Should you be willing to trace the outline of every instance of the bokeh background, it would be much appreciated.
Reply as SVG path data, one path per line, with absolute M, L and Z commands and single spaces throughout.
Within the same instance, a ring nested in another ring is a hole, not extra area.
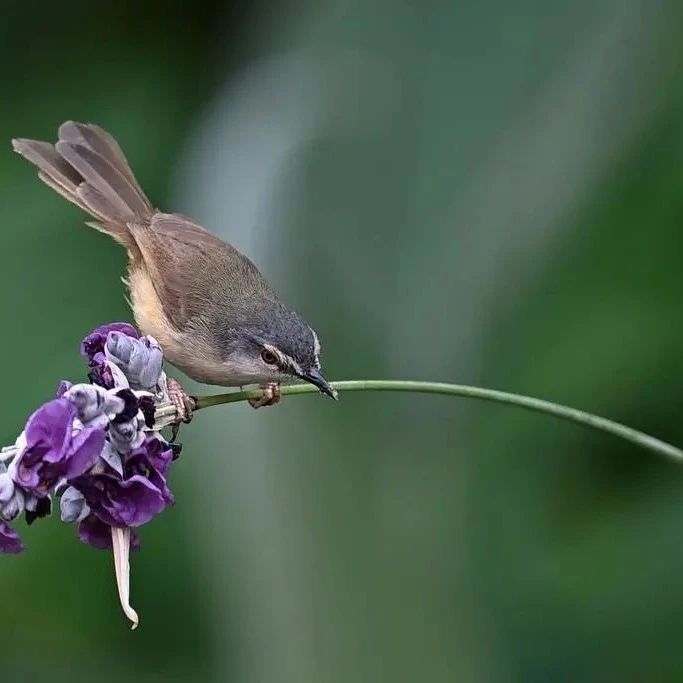
M 0 200 L 2 404 L 0 442 L 10 444 L 29 413 L 52 393 L 61 377 L 84 377 L 77 343 L 94 325 L 130 317 L 119 280 L 126 258 L 113 242 L 83 226 L 82 214 L 39 183 L 31 167 L 9 150 L 11 136 L 52 139 L 66 118 L 97 122 L 117 135 L 141 183 L 158 206 L 191 215 L 250 255 L 286 300 L 312 321 L 323 341 L 324 365 L 331 378 L 411 378 L 473 383 L 536 395 L 604 414 L 682 445 L 683 327 L 683 5 L 676 0 L 470 1 L 353 0 L 144 3 L 73 0 L 69 3 L 3 2 L 0 26 Z M 184 455 L 172 474 L 178 504 L 142 531 L 143 551 L 133 558 L 133 603 L 142 615 L 141 628 L 132 635 L 118 606 L 110 556 L 78 544 L 72 529 L 54 519 L 19 529 L 29 549 L 23 556 L 0 556 L 0 680 L 313 682 L 384 681 L 683 681 L 683 469 L 614 439 L 514 409 L 431 396 L 348 394 L 337 404 L 311 396 L 287 400 L 277 409 L 254 411 L 244 404 L 212 408 L 183 430 Z

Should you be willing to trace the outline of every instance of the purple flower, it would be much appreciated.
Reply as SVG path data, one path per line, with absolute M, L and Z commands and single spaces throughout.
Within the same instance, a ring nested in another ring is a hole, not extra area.
M 173 451 L 170 445 L 156 435 L 148 435 L 140 447 L 131 452 L 127 461 L 128 465 L 134 467 L 140 464 L 145 464 L 157 470 L 162 476 L 166 476 L 171 463 L 173 459 Z
M 135 339 L 139 339 L 139 334 L 135 328 L 128 323 L 122 322 L 105 324 L 97 328 L 84 338 L 81 344 L 80 349 L 81 355 L 92 365 L 99 365 L 105 358 L 104 353 L 106 340 L 110 332 L 119 332 Z
M 70 482 L 82 495 L 92 514 L 108 525 L 123 527 L 138 527 L 148 522 L 174 501 L 174 497 L 167 485 L 166 476 L 173 457 L 173 451 L 165 442 L 156 436 L 147 436 L 140 446 L 136 447 L 125 456 L 123 474 L 115 468 L 108 467 L 106 471 L 86 474 Z
M 25 428 L 13 445 L 3 449 L 0 465 L 0 552 L 16 553 L 23 550 L 21 538 L 7 523 L 24 513 L 28 524 L 51 513 L 53 497 L 57 496 L 62 521 L 75 524 L 80 541 L 95 547 L 112 551 L 120 601 L 125 613 L 136 627 L 139 618 L 130 605 L 129 550 L 139 550 L 140 543 L 134 528 L 144 525 L 175 501 L 167 482 L 170 465 L 179 456 L 180 446 L 169 444 L 155 432 L 155 410 L 169 398 L 161 346 L 151 337 L 142 335 L 129 323 L 112 323 L 98 327 L 83 339 L 79 350 L 88 363 L 89 384 L 73 384 L 65 379 L 60 382 L 54 399 L 44 404 L 29 417 Z
M 78 536 L 81 541 L 96 548 L 106 550 L 111 549 L 112 545 L 111 534 L 111 528 L 95 516 L 91 515 L 78 524 Z
M 165 502 L 168 506 L 176 500 L 167 485 L 166 478 L 170 465 L 174 458 L 174 452 L 169 445 L 156 436 L 148 436 L 142 446 L 132 451 L 128 456 L 126 462 L 126 469 L 131 473 L 144 475 L 160 492 Z
M 91 368 L 88 373 L 88 378 L 91 383 L 95 384 L 108 389 L 114 388 L 115 384 L 113 374 L 110 366 L 107 362 L 103 362 L 92 367 Z
M 3 521 L 0 520 L 0 553 L 18 553 L 22 551 L 24 547 L 18 534 Z
M 78 528 L 78 536 L 81 541 L 96 548 L 106 550 L 111 550 L 112 546 L 111 527 L 93 515 L 91 515 L 79 523 Z M 138 550 L 140 546 L 139 538 L 135 532 L 131 530 L 131 535 L 130 539 L 131 545 L 131 550 Z
M 88 373 L 88 378 L 90 382 L 106 389 L 119 388 L 129 388 L 129 382 L 122 370 L 114 363 L 105 359 L 104 354 L 99 353 L 94 357 L 104 359 L 97 363 L 91 363 L 90 369 Z
M 72 483 L 83 495 L 93 514 L 110 526 L 125 527 L 136 527 L 145 524 L 166 507 L 163 492 L 148 479 L 141 475 L 135 475 L 123 480 L 118 475 L 106 473 L 81 477 Z
M 44 403 L 29 419 L 25 431 L 26 445 L 14 463 L 13 478 L 21 487 L 39 497 L 43 497 L 63 478 L 69 479 L 80 476 L 94 465 L 103 449 L 105 438 L 104 429 L 86 427 L 74 433 L 75 406 L 64 397 Z
M 128 383 L 124 375 L 115 364 L 108 361 L 105 352 L 105 347 L 108 336 L 111 332 L 119 333 L 127 337 L 138 339 L 139 334 L 133 326 L 127 323 L 120 322 L 107 324 L 97 328 L 83 339 L 80 348 L 81 355 L 88 361 L 90 368 L 88 375 L 91 382 L 107 389 L 122 386 L 127 387 Z

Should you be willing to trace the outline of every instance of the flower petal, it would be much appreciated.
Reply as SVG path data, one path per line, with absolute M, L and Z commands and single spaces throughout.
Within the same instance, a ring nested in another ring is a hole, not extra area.
M 23 551 L 24 547 L 19 536 L 16 531 L 15 531 L 4 522 L 0 520 L 0 553 L 18 553 Z
M 68 523 L 77 522 L 81 522 L 91 513 L 83 495 L 74 487 L 70 486 L 61 494 L 60 503 L 61 520 Z
M 91 426 L 106 425 L 113 416 L 121 412 L 125 405 L 124 401 L 113 393 L 97 385 L 81 383 L 73 386 L 65 393 L 65 397 L 75 405 L 79 419 L 84 425 Z
M 28 525 L 30 525 L 37 519 L 49 516 L 52 510 L 52 505 L 50 496 L 48 496 L 37 498 L 32 497 L 26 501 L 25 518 Z
M 76 410 L 72 403 L 65 398 L 59 398 L 46 402 L 30 416 L 25 429 L 27 445 L 23 458 L 33 449 L 43 452 L 48 462 L 58 462 L 63 456 L 64 451 L 67 447 L 70 439 L 73 422 L 76 415 Z
M 7 521 L 12 521 L 25 510 L 25 495 L 23 491 L 20 487 L 16 486 L 14 490 L 13 495 L 10 499 L 0 506 L 0 516 Z
M 117 585 L 121 605 L 124 612 L 132 623 L 131 629 L 135 630 L 139 623 L 139 618 L 137 612 L 130 606 L 130 567 L 129 563 L 130 543 L 130 529 L 126 528 L 112 527 L 111 532 L 113 552 Z
M 121 477 L 123 477 L 123 466 L 121 457 L 118 452 L 114 449 L 109 441 L 105 441 L 104 447 L 100 455 L 103 461 Z
M 156 387 L 162 371 L 163 355 L 161 348 L 156 340 L 150 337 L 143 337 L 137 340 L 119 332 L 111 332 L 107 338 L 105 346 L 105 354 L 107 359 L 121 369 L 133 387 L 141 389 L 152 389 Z
M 70 456 L 67 461 L 63 476 L 68 479 L 72 479 L 81 475 L 88 471 L 97 461 L 104 448 L 105 440 L 105 433 L 103 429 L 99 428 L 84 428 L 73 437 L 70 449 Z
M 1 473 L 0 474 L 0 505 L 7 503 L 14 495 L 15 487 L 14 481 L 6 471 Z
M 57 388 L 56 394 L 56 398 L 60 398 L 72 387 L 72 383 L 67 380 L 61 380 Z
M 111 527 L 93 515 L 92 514 L 78 524 L 78 535 L 80 541 L 98 549 L 107 550 L 111 550 L 112 546 Z M 131 551 L 137 551 L 140 547 L 140 542 L 139 538 L 135 532 L 131 529 Z
M 80 352 L 83 357 L 91 363 L 96 353 L 103 353 L 104 347 L 108 334 L 113 331 L 120 332 L 136 339 L 140 336 L 135 328 L 128 323 L 122 322 L 117 322 L 100 326 L 94 330 L 82 340 L 80 347 Z
M 144 476 L 136 475 L 122 481 L 116 475 L 104 474 L 83 476 L 73 483 L 83 494 L 94 515 L 110 526 L 138 527 L 148 522 L 166 507 L 163 492 Z

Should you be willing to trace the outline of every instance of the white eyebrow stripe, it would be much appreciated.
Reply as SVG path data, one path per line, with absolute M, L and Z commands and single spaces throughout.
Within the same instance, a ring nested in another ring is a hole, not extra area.
M 316 368 L 320 369 L 320 362 L 319 358 L 321 347 L 318 337 L 315 331 L 310 327 L 313 336 L 314 344 L 314 352 L 315 362 Z
M 280 357 L 282 360 L 283 367 L 284 366 L 291 368 L 294 372 L 296 374 L 302 375 L 303 373 L 301 366 L 292 358 L 284 353 L 280 353 Z
M 295 372 L 296 374 L 300 375 L 304 374 L 300 366 L 297 362 L 292 359 L 288 357 L 288 361 L 290 366 Z

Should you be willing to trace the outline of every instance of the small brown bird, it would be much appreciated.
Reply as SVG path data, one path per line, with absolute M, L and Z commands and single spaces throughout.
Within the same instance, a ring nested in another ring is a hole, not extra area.
M 280 399 L 279 383 L 298 378 L 314 384 L 322 392 L 336 399 L 336 392 L 320 372 L 320 345 L 315 331 L 297 314 L 282 304 L 250 259 L 184 215 L 163 213 L 154 208 L 137 182 L 115 138 L 98 126 L 70 121 L 60 125 L 56 144 L 28 139 L 13 139 L 13 149 L 38 167 L 41 180 L 96 219 L 87 224 L 107 234 L 127 249 L 129 260 L 127 280 L 133 312 L 139 328 L 159 341 L 169 362 L 199 382 L 227 386 L 262 385 L 264 396 L 251 402 L 254 407 L 274 404 Z M 176 380 L 171 391 L 183 420 L 191 419 L 191 402 Z

